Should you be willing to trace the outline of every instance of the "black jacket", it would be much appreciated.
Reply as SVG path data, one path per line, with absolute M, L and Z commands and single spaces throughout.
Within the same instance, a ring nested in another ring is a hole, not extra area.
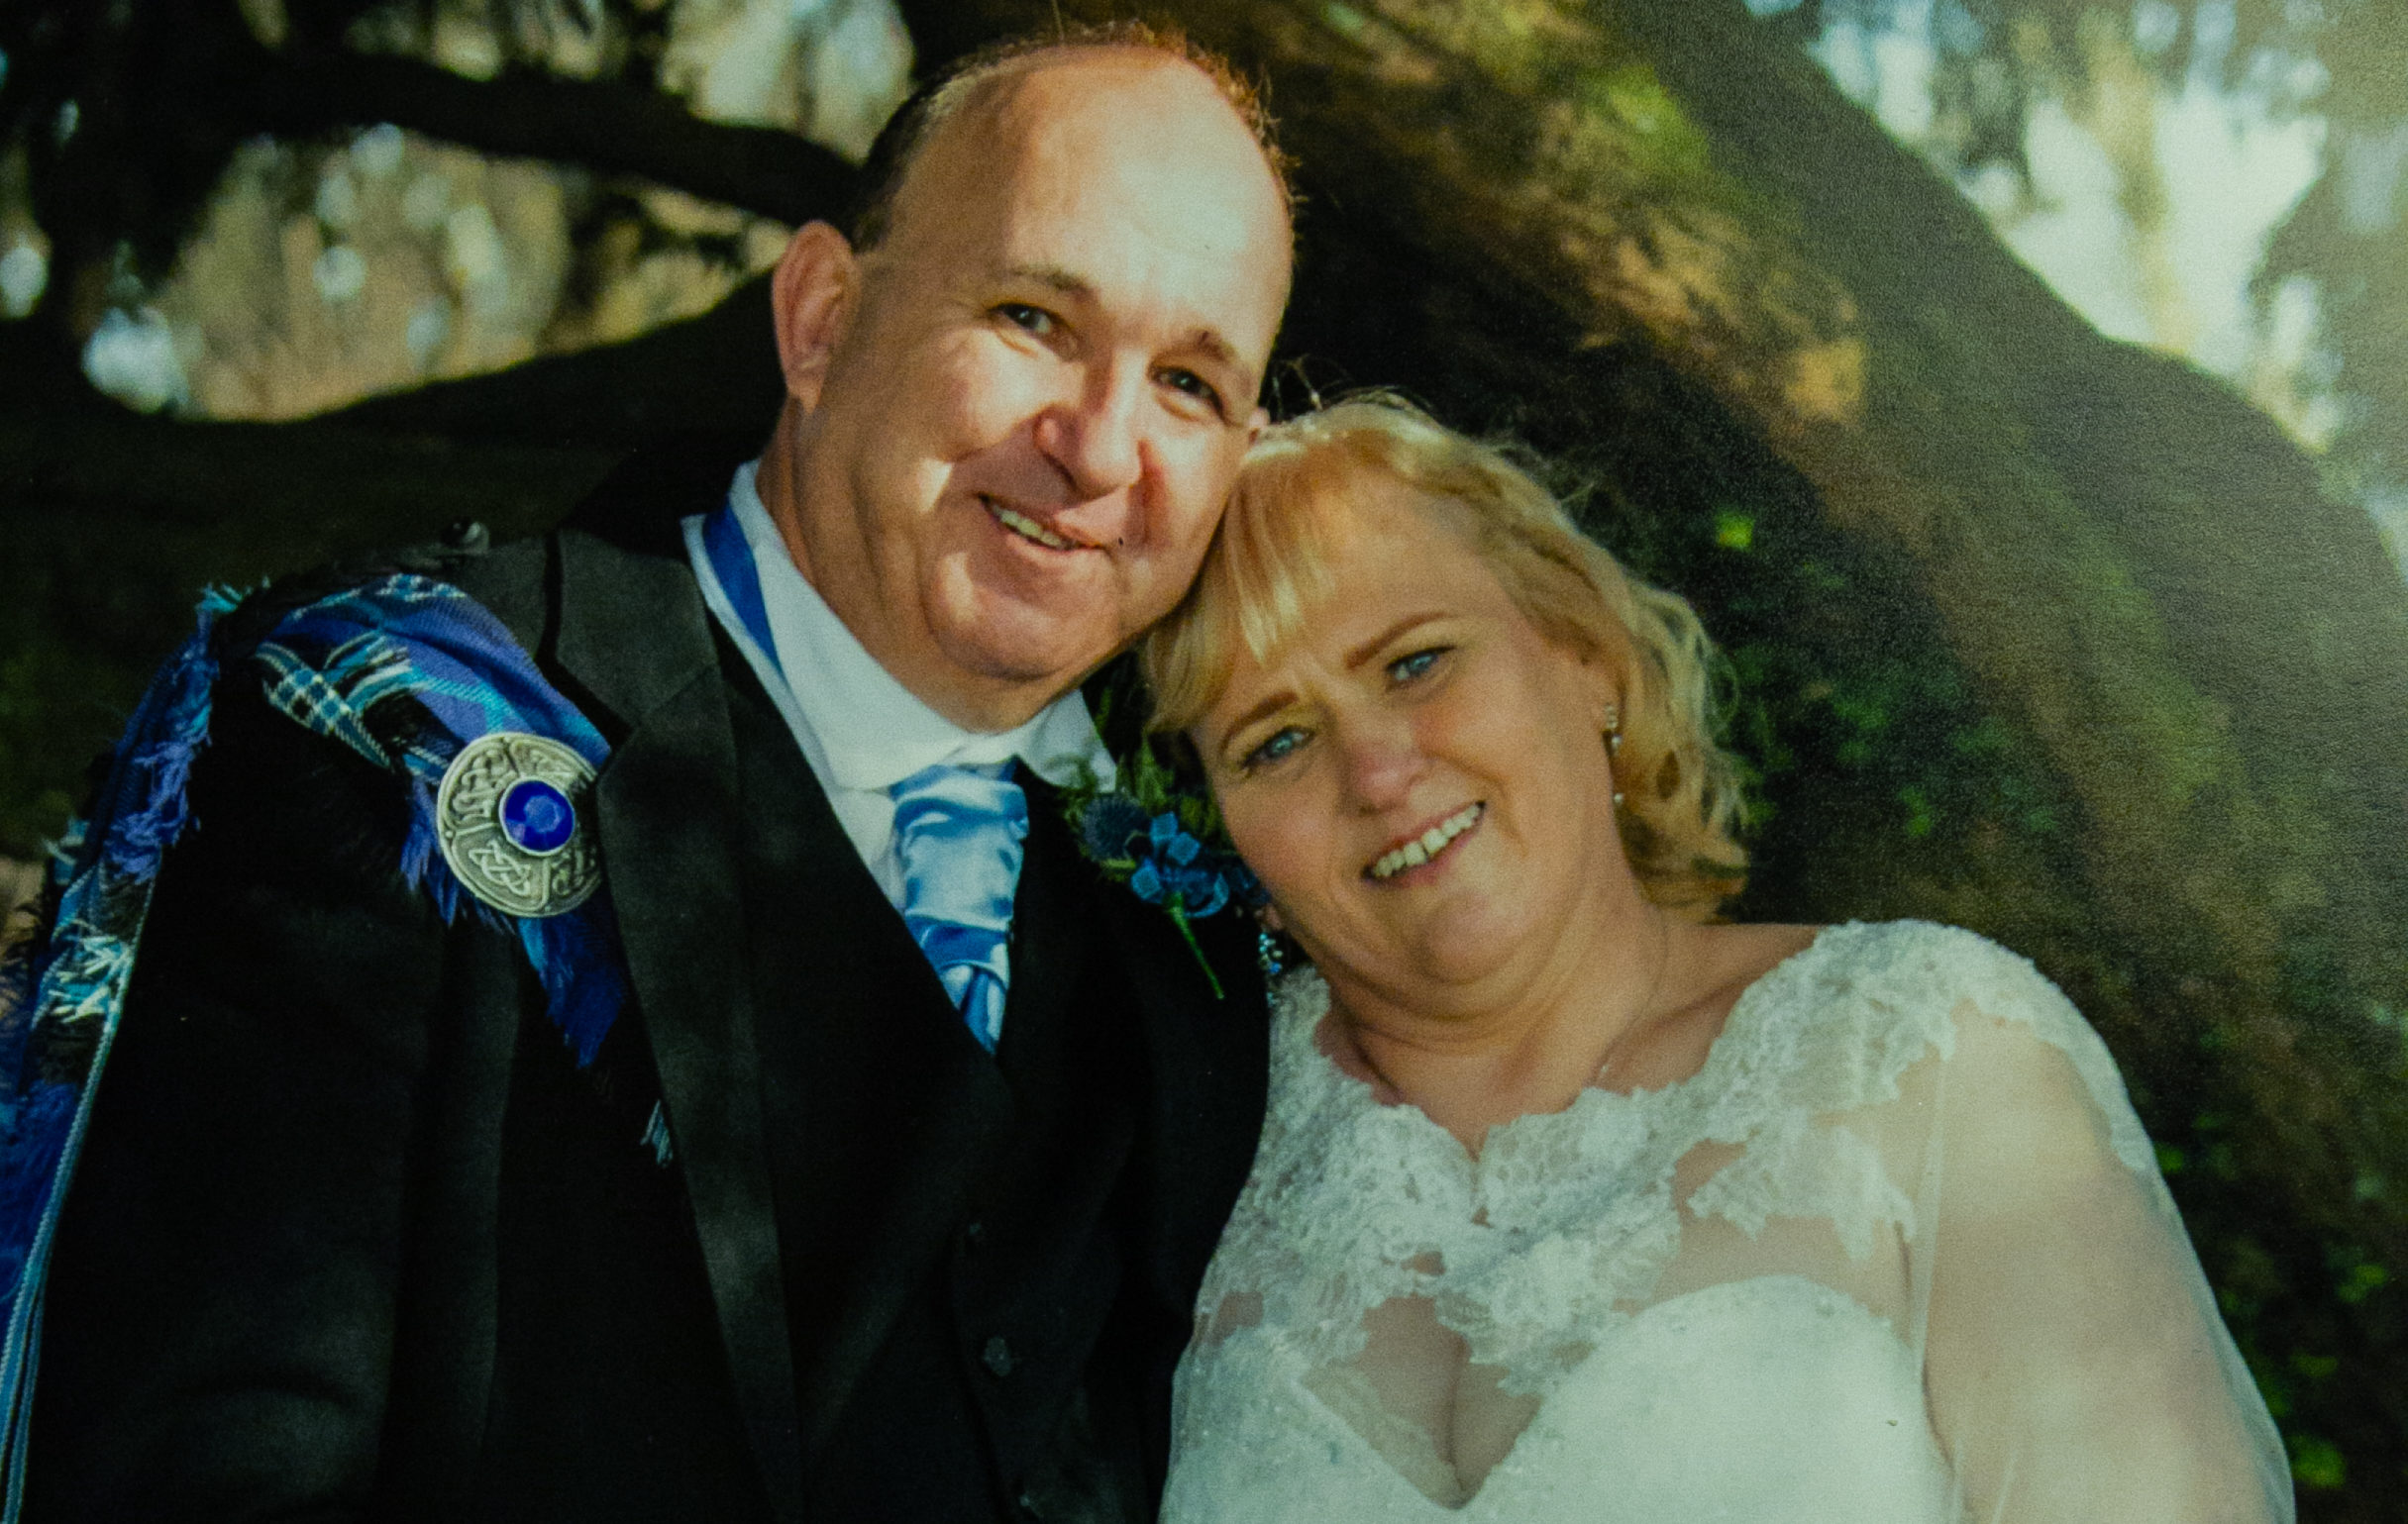
M 1204 1267 L 1248 1168 L 1261 1117 L 1265 1060 L 1261 993 L 1233 916 L 1202 924 L 1228 996 L 1217 1001 L 1172 925 L 1081 861 L 1050 789 L 1031 781 L 1032 830 L 1015 910 L 1012 984 L 999 1054 L 982 1052 L 853 849 L 772 704 L 702 607 L 675 525 L 724 493 L 729 457 L 642 461 L 551 536 L 435 567 L 490 607 L 613 744 L 592 812 L 635 993 L 590 1067 L 576 1068 L 513 941 L 464 917 L 448 928 L 395 868 L 406 809 L 397 780 L 268 709 L 250 664 L 230 660 L 191 793 L 197 824 L 167 862 L 59 1238 L 44 1328 L 27 1515 L 32 1519 L 896 1520 L 1150 1517 L 1165 1460 L 1169 1382 Z M 645 1138 L 658 1105 L 675 1150 L 665 1165 Z

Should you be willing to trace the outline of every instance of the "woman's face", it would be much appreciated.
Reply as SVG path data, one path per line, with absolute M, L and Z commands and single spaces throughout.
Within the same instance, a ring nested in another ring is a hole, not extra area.
M 1571 918 L 1598 912 L 1597 870 L 1623 870 L 1603 729 L 1614 686 L 1602 667 L 1549 641 L 1520 613 L 1483 560 L 1411 487 L 1380 475 L 1360 480 L 1333 526 L 1332 594 L 1309 616 L 1304 631 L 1266 665 L 1242 651 L 1219 700 L 1192 731 L 1234 843 L 1268 889 L 1281 922 L 1335 985 L 1413 1005 L 1503 994 L 1497 983 L 1542 972 Z

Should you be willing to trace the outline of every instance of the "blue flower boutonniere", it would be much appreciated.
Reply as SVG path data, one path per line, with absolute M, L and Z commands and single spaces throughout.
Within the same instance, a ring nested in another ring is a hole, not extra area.
M 1190 922 L 1230 906 L 1250 907 L 1261 902 L 1262 888 L 1238 857 L 1226 847 L 1216 810 L 1207 797 L 1180 789 L 1175 773 L 1154 753 L 1150 741 L 1141 741 L 1130 755 L 1118 762 L 1114 788 L 1091 778 L 1065 790 L 1066 813 L 1085 855 L 1111 880 L 1125 884 L 1142 900 L 1163 907 L 1194 954 L 1218 999 L 1226 995 L 1195 936 Z

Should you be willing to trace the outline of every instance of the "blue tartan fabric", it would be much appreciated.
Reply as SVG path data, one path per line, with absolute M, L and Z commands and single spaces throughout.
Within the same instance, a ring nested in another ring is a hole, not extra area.
M 194 633 L 153 679 L 120 740 L 89 820 L 69 830 L 52 870 L 53 910 L 45 929 L 0 965 L 0 1524 L 15 1524 L 21 1501 L 45 1278 L 53 1233 L 125 999 L 159 864 L 190 819 L 185 794 L 191 763 L 207 742 L 212 693 L 220 675 L 219 621 L 236 602 L 214 591 L 202 600 Z M 547 682 L 501 623 L 463 592 L 431 577 L 394 573 L 289 612 L 248 656 L 269 703 L 282 714 L 391 772 L 410 797 L 410 827 L 398 855 L 405 879 L 428 894 L 448 922 L 466 911 L 517 937 L 546 992 L 548 1012 L 582 1065 L 590 1062 L 630 991 L 606 892 L 562 916 L 507 918 L 466 893 L 437 849 L 433 806 L 445 769 L 467 744 L 494 731 L 530 732 L 564 744 L 598 770 L 609 749 L 593 726 Z
M 464 592 L 429 577 L 395 573 L 308 605 L 285 618 L 254 652 L 270 703 L 306 728 L 336 740 L 405 779 L 411 803 L 409 832 L 398 864 L 410 885 L 426 890 L 447 922 L 467 911 L 499 929 L 515 931 L 547 993 L 550 1014 L 584 1064 L 590 1061 L 628 994 L 615 925 L 604 895 L 568 914 L 541 918 L 503 916 L 465 892 L 437 847 L 435 798 L 445 770 L 467 743 L 499 730 L 531 733 L 564 743 L 598 771 L 609 748 L 594 727 L 543 677 L 504 627 Z M 426 724 L 378 724 L 392 699 L 407 699 Z
M 115 753 L 89 821 L 72 828 L 56 850 L 52 886 L 54 907 L 47 931 L 13 952 L 0 973 L 0 1519 L 14 1524 L 21 1501 L 44 1275 L 63 1194 L 88 1119 L 92 1085 L 113 1041 L 158 864 L 188 822 L 184 793 L 191 763 L 206 741 L 210 691 L 218 672 L 212 631 L 233 600 L 214 591 L 201 602 L 195 632 L 152 680 Z
M 386 753 L 361 719 L 371 705 L 396 691 L 405 691 L 414 673 L 406 651 L 371 631 L 327 654 L 322 671 L 282 645 L 270 642 L 258 648 L 253 658 L 267 673 L 266 695 L 271 705 L 311 731 L 337 739 L 372 763 L 388 765 Z

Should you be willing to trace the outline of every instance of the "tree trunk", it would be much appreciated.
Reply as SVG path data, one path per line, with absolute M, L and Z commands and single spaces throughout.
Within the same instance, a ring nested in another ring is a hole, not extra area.
M 1793 692 L 1746 695 L 1772 731 L 1755 753 L 1776 808 L 1749 910 L 1818 919 L 1907 911 L 1963 921 L 2031 952 L 2073 991 L 2114 1043 L 2171 1167 L 2212 1268 L 2267 1380 L 2304 1434 L 2338 1437 L 2355 1457 L 2352 1516 L 2390 1517 L 2401 1502 L 2403 1349 L 2372 1287 L 2408 1270 L 2408 1088 L 2402 1085 L 2408 932 L 2408 597 L 2364 513 L 2324 495 L 2313 463 L 2226 385 L 2179 362 L 2102 338 L 2008 253 L 1967 205 L 1737 1 L 1170 0 L 1156 8 L 1267 75 L 1286 144 L 1303 161 L 1305 255 L 1287 347 L 1346 379 L 1407 385 L 1470 426 L 1500 422 L 1623 478 L 1600 522 L 1628 552 L 1698 597 L 1715 625 L 1767 679 L 1840 691 L 1824 716 Z M 1045 7 L 996 3 L 911 16 L 924 47 L 1048 23 Z M 1860 718 L 1882 701 L 1899 762 L 1877 785 L 1844 737 L 1805 766 L 1820 722 Z M 2280 1355 L 2345 1358 L 2344 1375 L 2319 1387 L 2283 1370 Z M 1698 549 L 1716 534 L 1758 556 L 1743 571 Z M 1117 8 L 1069 0 L 1062 10 L 1100 20 Z

